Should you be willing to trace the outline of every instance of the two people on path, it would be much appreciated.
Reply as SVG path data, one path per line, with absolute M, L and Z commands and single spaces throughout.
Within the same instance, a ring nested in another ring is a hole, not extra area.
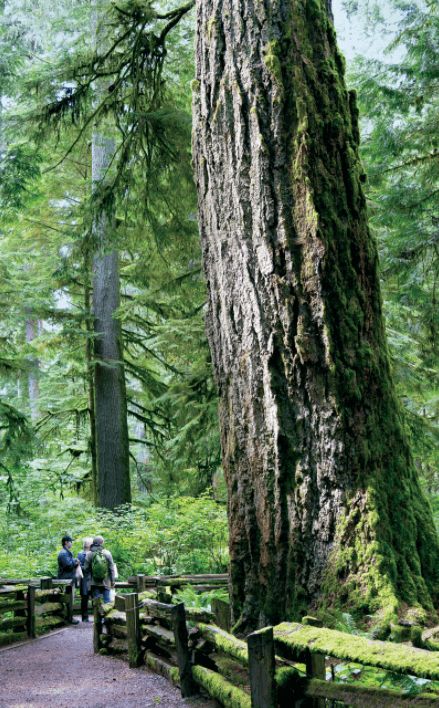
M 73 540 L 70 536 L 63 536 L 62 541 L 62 549 L 58 555 L 58 579 L 77 579 L 78 567 L 83 571 L 79 583 L 81 598 L 81 613 L 83 622 L 88 622 L 88 600 L 90 592 L 93 598 L 102 597 L 105 602 L 111 602 L 111 589 L 115 588 L 116 570 L 111 553 L 104 546 L 104 538 L 100 536 L 85 538 L 83 544 L 83 550 L 78 553 L 78 559 L 74 558 L 71 548 Z

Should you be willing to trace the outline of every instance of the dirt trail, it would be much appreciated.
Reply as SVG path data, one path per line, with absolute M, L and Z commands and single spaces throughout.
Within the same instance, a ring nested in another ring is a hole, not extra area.
M 92 641 L 92 623 L 68 627 L 59 632 L 19 646 L 0 651 L 0 706 L 11 708 L 45 708 L 49 707 L 64 708 L 75 706 L 82 708 L 177 708 L 181 706 L 193 706 L 197 708 L 210 708 L 213 704 L 200 698 L 182 700 L 179 691 L 164 678 L 145 669 L 130 669 L 126 663 L 117 659 L 93 654 Z

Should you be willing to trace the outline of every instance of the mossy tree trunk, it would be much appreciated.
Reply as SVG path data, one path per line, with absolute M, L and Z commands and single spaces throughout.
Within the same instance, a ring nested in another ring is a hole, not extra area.
M 304 607 L 321 604 L 360 608 L 386 621 L 404 605 L 431 611 L 437 590 L 438 546 L 431 511 L 420 490 L 391 380 L 378 281 L 376 244 L 368 229 L 358 150 L 359 135 L 355 96 L 345 89 L 343 60 L 337 50 L 334 31 L 325 0 L 274 0 L 270 3 L 224 0 L 198 0 L 194 146 L 204 264 L 209 289 L 208 332 L 220 397 L 223 460 L 229 494 L 232 603 L 235 621 L 241 630 L 298 616 Z

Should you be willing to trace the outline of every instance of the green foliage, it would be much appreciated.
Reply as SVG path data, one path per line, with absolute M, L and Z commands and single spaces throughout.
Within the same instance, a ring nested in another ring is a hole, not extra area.
M 200 498 L 183 497 L 171 499 L 157 499 L 149 504 L 121 509 L 115 513 L 96 510 L 79 497 L 70 496 L 63 502 L 54 503 L 53 496 L 48 492 L 40 493 L 39 505 L 23 499 L 23 512 L 21 516 L 3 515 L 0 520 L 0 576 L 13 577 L 32 577 L 38 575 L 56 575 L 57 569 L 56 560 L 61 538 L 66 533 L 71 534 L 75 540 L 73 548 L 75 555 L 82 548 L 82 538 L 100 533 L 105 537 L 105 545 L 112 553 L 122 579 L 140 572 L 148 574 L 225 572 L 227 564 L 227 525 L 225 509 L 206 495 Z
M 408 3 L 392 0 L 388 13 L 394 12 L 398 22 L 397 31 L 383 59 L 371 60 L 358 59 L 354 66 L 353 81 L 358 91 L 360 115 L 363 119 L 363 135 L 362 154 L 368 173 L 368 192 L 371 219 L 379 240 L 381 269 L 388 337 L 400 395 L 407 413 L 406 418 L 412 432 L 412 444 L 418 467 L 422 473 L 430 493 L 437 490 L 438 449 L 438 325 L 437 284 L 439 266 L 437 245 L 439 156 L 438 147 L 438 126 L 439 66 L 438 62 L 439 20 L 437 4 L 429 1 Z M 378 33 L 387 20 L 378 14 L 373 25 Z M 372 18 L 368 15 L 369 31 Z
M 229 602 L 229 594 L 225 588 L 220 588 L 200 593 L 196 592 L 191 585 L 187 585 L 178 591 L 175 596 L 175 601 L 183 603 L 188 607 L 194 607 L 194 608 L 211 610 L 211 606 L 212 600 L 217 599 Z

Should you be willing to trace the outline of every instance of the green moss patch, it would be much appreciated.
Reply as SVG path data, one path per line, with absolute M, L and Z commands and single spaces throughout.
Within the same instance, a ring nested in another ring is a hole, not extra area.
M 299 658 L 302 652 L 320 653 L 344 660 L 353 661 L 361 664 L 384 668 L 397 673 L 410 674 L 420 677 L 435 680 L 439 680 L 439 656 L 423 650 L 407 646 L 400 646 L 379 641 L 375 641 L 352 635 L 348 637 L 344 633 L 324 628 L 318 628 L 292 623 L 282 623 L 274 628 L 274 636 L 276 649 L 279 654 Z
M 245 691 L 231 684 L 219 674 L 211 670 L 201 666 L 194 666 L 192 669 L 193 678 L 210 696 L 216 700 L 223 706 L 227 708 L 251 708 L 251 698 Z

